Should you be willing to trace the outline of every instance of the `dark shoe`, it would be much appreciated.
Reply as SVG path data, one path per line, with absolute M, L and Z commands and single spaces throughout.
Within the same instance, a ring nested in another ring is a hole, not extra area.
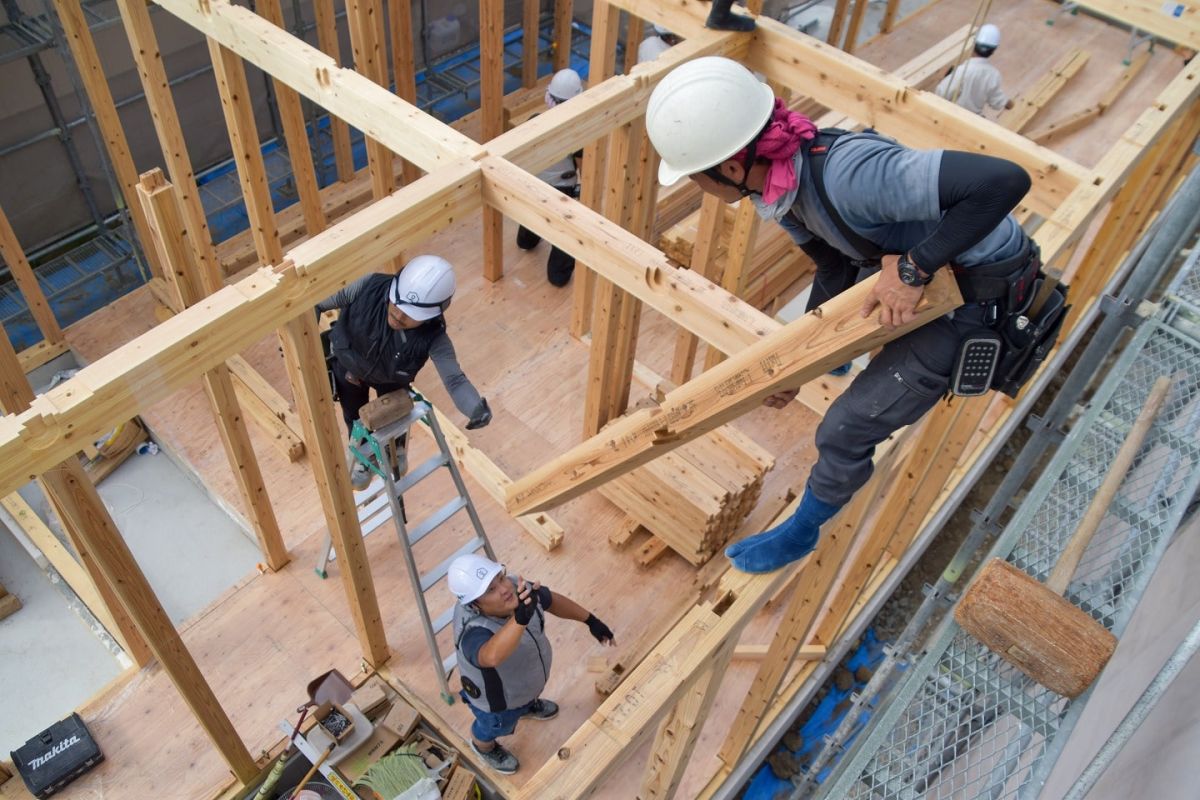
M 532 703 L 530 709 L 524 716 L 537 720 L 543 721 L 553 719 L 558 715 L 559 709 L 558 705 L 552 701 L 546 700 L 539 698 Z
M 712 8 L 705 24 L 707 28 L 718 30 L 737 32 L 749 32 L 755 30 L 756 24 L 752 18 L 733 14 L 730 9 L 732 4 L 732 0 L 714 0 Z
M 491 751 L 479 751 L 472 740 L 471 748 L 487 765 L 499 773 L 509 775 L 516 773 L 520 767 L 518 758 L 497 742 Z
M 349 478 L 354 490 L 359 491 L 366 489 L 372 481 L 372 473 L 368 466 L 356 456 L 356 448 L 353 444 L 348 447 Z
M 740 541 L 726 548 L 725 552 L 735 567 L 744 572 L 755 574 L 772 572 L 804 557 L 814 549 L 819 538 L 820 526 L 833 517 L 840 508 L 820 500 L 807 488 L 797 509 L 789 519 L 775 528 Z
M 849 373 L 853 364 L 849 362 L 829 371 L 829 375 L 838 377 L 843 376 Z
M 553 248 L 547 262 L 547 280 L 556 287 L 564 287 L 570 282 L 575 266 L 575 260 L 573 256 L 557 248 Z
M 517 246 L 521 249 L 526 250 L 532 249 L 540 243 L 541 237 L 537 234 L 522 226 L 518 230 L 516 241 Z

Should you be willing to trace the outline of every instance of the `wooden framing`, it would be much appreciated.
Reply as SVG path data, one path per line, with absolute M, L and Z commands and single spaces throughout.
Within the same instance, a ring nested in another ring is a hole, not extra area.
M 63 332 L 42 290 L 4 211 L 0 207 L 0 255 L 9 268 L 9 272 L 25 300 L 28 308 L 44 340 L 52 346 L 64 342 Z
M 660 59 L 604 81 L 599 72 L 585 95 L 480 145 L 422 113 L 392 93 L 229 0 L 157 0 L 160 6 L 210 37 L 230 97 L 238 93 L 239 58 L 251 62 L 427 173 L 284 253 L 253 161 L 256 136 L 231 103 L 229 123 L 247 166 L 243 179 L 262 267 L 233 285 L 211 284 L 207 297 L 0 420 L 0 495 L 34 476 L 54 472 L 78 515 L 84 490 L 76 476 L 55 471 L 89 438 L 220 366 L 248 341 L 283 327 L 288 369 L 361 649 L 368 662 L 379 664 L 390 655 L 354 509 L 310 308 L 372 264 L 385 261 L 477 210 L 514 219 L 568 252 L 612 287 L 612 297 L 657 309 L 730 358 L 666 393 L 660 407 L 619 417 L 601 434 L 514 482 L 506 491 L 509 508 L 523 513 L 563 501 L 748 409 L 775 388 L 800 383 L 896 335 L 856 316 L 866 283 L 789 325 L 782 327 L 695 271 L 678 269 L 619 222 L 635 228 L 628 180 L 612 180 L 638 158 L 635 131 L 650 90 L 676 63 L 707 53 L 734 54 L 778 84 L 916 145 L 961 146 L 1013 159 L 1035 177 L 1028 205 L 1047 219 L 1037 234 L 1045 262 L 1057 266 L 1126 178 L 1142 174 L 1138 159 L 1161 136 L 1184 136 L 1186 115 L 1200 91 L 1199 64 L 1186 67 L 1090 171 L 848 55 L 760 17 L 753 36 L 731 36 L 702 28 L 707 9 L 696 0 L 599 2 L 593 42 L 614 44 L 619 11 L 677 30 L 687 40 Z M 798 572 L 797 586 L 722 753 L 735 760 L 771 715 L 798 646 L 820 647 L 808 634 L 836 635 L 887 547 L 894 553 L 914 535 L 933 498 L 912 498 L 897 523 L 866 538 L 866 490 L 846 509 L 806 564 L 763 577 L 726 572 L 710 595 L 690 608 L 566 744 L 570 757 L 550 760 L 514 797 L 581 797 L 594 791 L 632 753 L 653 738 L 642 784 L 643 796 L 672 796 L 715 691 L 745 625 Z M 244 783 L 258 770 L 113 528 L 84 532 L 100 571 L 237 776 Z M 562 154 L 606 135 L 614 140 L 605 183 L 596 164 L 593 201 L 609 193 L 604 216 L 548 187 L 529 174 Z M 189 204 L 191 174 L 169 96 L 155 88 L 151 102 L 193 244 L 205 260 L 212 245 Z M 963 452 L 988 407 L 977 401 L 939 413 L 914 433 L 913 453 Z M 165 84 L 143 4 L 119 0 L 148 90 Z M 382 24 L 377 2 L 352 13 L 360 56 L 369 60 Z M 927 292 L 921 322 L 956 305 L 954 286 L 944 272 Z M 953 469 L 953 459 L 946 457 L 917 484 L 936 497 Z M 612 300 L 600 338 L 629 337 Z

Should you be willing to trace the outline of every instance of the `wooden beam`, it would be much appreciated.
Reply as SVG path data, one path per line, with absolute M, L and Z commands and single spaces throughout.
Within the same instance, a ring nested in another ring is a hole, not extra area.
M 531 88 L 537 83 L 538 61 L 538 53 L 540 42 L 540 28 L 541 4 L 540 0 L 523 0 L 522 29 L 522 85 L 526 88 Z
M 305 449 L 299 417 L 288 401 L 256 370 L 241 355 L 234 355 L 225 362 L 232 376 L 237 397 L 244 410 L 276 444 L 289 461 L 294 462 L 303 457 Z
M 207 292 L 211 293 L 223 285 L 223 278 L 208 229 L 207 219 L 201 203 L 183 133 L 175 107 L 163 61 L 146 4 L 140 0 L 117 0 L 123 22 L 161 149 L 171 178 L 178 190 L 184 207 L 187 233 L 201 265 L 201 277 Z
M 364 659 L 374 667 L 386 662 L 390 656 L 375 588 L 358 518 L 345 455 L 345 444 L 324 364 L 317 325 L 306 304 L 303 313 L 288 322 L 282 337 L 289 376 L 302 422 L 324 515 L 340 567 L 339 571 Z
M 65 340 L 63 332 L 44 294 L 4 211 L 0 207 L 0 255 L 8 266 L 10 274 L 17 285 L 36 324 L 44 339 L 54 345 Z
M 227 365 L 221 363 L 204 374 L 203 382 L 215 423 L 262 554 L 270 569 L 279 570 L 291 560 L 273 511 L 259 464 L 250 442 L 248 432 Z M 159 169 L 144 174 L 138 188 L 139 197 L 151 226 L 153 244 L 159 252 L 168 275 L 195 274 L 198 266 L 183 234 L 182 210 L 175 189 L 166 182 Z M 168 281 L 180 309 L 199 303 L 205 297 L 194 281 Z
M 572 40 L 573 36 L 572 24 L 573 20 L 573 0 L 554 0 L 554 24 L 552 49 L 553 69 L 557 71 L 566 68 L 570 65 Z
M 480 48 L 482 139 L 486 142 L 504 133 L 503 112 L 504 80 L 504 0 L 480 0 Z M 490 207 L 483 210 L 482 219 L 483 249 L 483 267 L 485 279 L 494 282 L 503 277 L 503 216 L 498 208 Z
M 1086 64 L 1090 56 L 1088 51 L 1077 49 L 1067 53 L 1044 75 L 1027 90 L 1015 99 L 1013 108 L 1002 111 L 996 121 L 1011 131 L 1021 132 L 1032 120 L 1067 84 Z
M 150 234 L 148 224 L 136 197 L 138 175 L 111 91 L 81 4 L 70 0 L 54 0 L 54 5 L 102 137 L 123 196 L 117 198 L 128 210 L 139 240 L 147 242 Z M 162 267 L 151 247 L 146 254 L 153 276 L 162 277 Z
M 48 362 L 60 355 L 69 351 L 69 347 L 65 340 L 54 344 L 44 339 L 26 348 L 17 354 L 22 371 L 27 373 Z
M 313 0 L 314 18 L 318 36 L 318 45 L 321 51 L 331 58 L 335 66 L 341 66 L 340 46 L 333 0 Z M 355 174 L 348 126 L 344 120 L 331 113 L 329 122 L 336 170 L 339 180 L 345 183 L 353 180 Z
M 311 152 L 306 124 L 298 93 L 280 80 L 273 78 L 272 83 L 284 134 L 288 158 L 302 211 L 308 231 L 311 235 L 324 229 L 326 222 Z M 283 16 L 279 0 L 258 0 L 256 6 L 259 13 L 274 25 L 283 27 Z
M 868 278 L 815 310 L 746 348 L 733 357 L 668 394 L 659 409 L 637 411 L 613 423 L 605 431 L 521 478 L 509 489 L 507 506 L 512 513 L 539 511 L 572 498 L 758 406 L 765 397 L 782 388 L 798 386 L 957 307 L 962 301 L 952 277 L 946 275 L 927 286 L 915 319 L 907 325 L 890 330 L 881 327 L 875 315 L 865 319 L 858 312 L 875 281 Z
M 765 658 L 770 648 L 770 644 L 739 644 L 733 652 L 733 658 L 738 660 L 761 661 Z M 824 659 L 827 649 L 824 645 L 806 644 L 798 648 L 795 656 L 796 660 L 805 661 L 820 661 Z
M 1151 0 L 1081 0 L 1078 5 L 1098 14 L 1123 23 L 1139 30 L 1151 33 L 1156 37 L 1172 43 L 1184 45 L 1193 50 L 1200 50 L 1200 15 L 1196 6 L 1187 4 L 1165 4 Z
M 227 0 L 207 0 L 202 4 L 189 0 L 155 0 L 161 7 L 268 73 L 288 84 L 302 95 L 346 121 L 394 153 L 412 161 L 427 172 L 460 159 L 478 156 L 482 151 L 480 146 L 354 70 L 342 68 L 329 56 L 273 25 L 248 9 L 234 5 Z M 125 6 L 131 0 L 119 0 Z
M 1047 124 L 1024 135 L 1032 141 L 1043 143 L 1057 136 L 1065 135 L 1086 126 L 1091 120 L 1103 114 L 1112 103 L 1116 101 L 1132 81 L 1144 68 L 1150 57 L 1150 50 L 1142 50 L 1135 57 L 1101 99 L 1094 104 L 1052 123 Z

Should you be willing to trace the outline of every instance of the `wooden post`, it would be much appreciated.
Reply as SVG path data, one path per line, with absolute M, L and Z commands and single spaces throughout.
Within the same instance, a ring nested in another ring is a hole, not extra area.
M 623 66 L 623 73 L 628 74 L 637 63 L 639 46 L 644 37 L 644 21 L 638 17 L 630 15 L 627 20 L 625 42 L 625 56 Z
M 693 245 L 691 264 L 691 270 L 710 280 L 716 276 L 716 256 L 724 221 L 726 204 L 716 196 L 706 194 L 703 198 L 698 222 L 696 239 Z M 691 380 L 697 349 L 698 339 L 694 333 L 682 328 L 678 331 L 671 376 L 671 380 L 676 386 Z
M 324 363 L 316 321 L 306 307 L 301 314 L 287 323 L 283 340 L 288 371 L 303 426 L 326 521 L 338 560 L 339 570 L 364 658 L 374 667 L 386 662 L 390 655 L 354 500 L 344 453 L 344 444 Z
M 846 14 L 848 6 L 851 2 L 856 2 L 856 0 L 837 0 L 834 15 L 831 20 L 830 27 L 826 40 L 827 43 L 835 47 L 840 47 L 840 43 L 842 39 L 842 27 L 846 20 Z
M 389 21 L 392 43 L 393 77 L 396 93 L 405 100 L 413 104 L 417 102 L 414 56 L 414 48 L 410 0 L 388 0 Z M 418 179 L 421 174 L 420 169 L 408 159 L 401 159 L 402 178 L 405 185 Z
M 848 53 L 853 53 L 856 47 L 859 34 L 866 9 L 868 5 L 868 0 L 855 0 L 855 5 L 851 16 L 849 25 L 843 47 L 844 51 Z
M 146 3 L 142 0 L 117 0 L 123 22 L 158 138 L 171 180 L 176 187 L 184 208 L 184 218 L 189 238 L 198 256 L 201 267 L 201 276 L 206 293 L 212 293 L 223 285 L 223 275 L 209 233 L 206 217 L 201 203 L 183 133 L 170 90 L 167 76 Z
M 566 68 L 570 65 L 570 52 L 572 40 L 573 0 L 554 0 L 554 39 L 552 47 L 553 57 L 553 69 L 557 71 Z M 596 32 L 593 28 L 593 47 Z
M 613 75 L 615 70 L 615 50 L 621 10 L 605 0 L 597 0 L 593 5 L 593 24 L 589 58 L 589 84 L 595 86 Z M 608 150 L 607 136 L 601 138 L 585 146 L 581 176 L 581 189 L 580 202 L 594 210 L 601 209 L 604 190 L 605 156 Z M 578 261 L 574 276 L 573 302 L 570 329 L 572 337 L 581 338 L 589 332 L 596 288 L 596 276 L 590 267 Z M 558 38 L 558 15 L 564 5 L 570 10 L 572 0 L 556 0 L 556 42 Z M 556 69 L 558 69 L 558 53 L 556 49 Z
M 8 266 L 11 275 L 25 301 L 36 324 L 44 339 L 51 344 L 57 344 L 64 341 L 64 334 L 44 294 L 4 211 L 0 207 L 0 255 Z
M 290 559 L 273 511 L 259 465 L 253 450 L 228 367 L 223 364 L 205 373 L 203 382 L 218 431 L 262 553 L 270 569 L 280 570 Z M 153 244 L 158 250 L 169 277 L 168 281 L 180 309 L 193 305 L 204 298 L 203 290 L 189 277 L 197 274 L 194 256 L 183 235 L 182 214 L 174 188 L 166 182 L 160 170 L 156 169 L 143 175 L 139 188 L 139 197 L 151 224 Z
M 86 526 L 96 526 L 102 532 L 117 529 L 108 511 L 89 479 L 85 479 L 88 488 L 81 489 L 81 498 L 71 505 L 62 482 L 56 479 L 59 473 L 51 471 L 42 476 L 41 485 L 83 567 L 89 586 L 81 586 L 80 599 L 92 597 L 99 601 L 94 605 L 85 602 L 139 667 L 150 662 L 152 653 L 133 619 L 125 610 L 107 576 L 92 554 L 88 535 L 80 529 Z M 0 332 L 0 411 L 6 414 L 17 414 L 29 408 L 34 399 L 34 393 L 18 361 L 9 339 Z M 62 464 L 73 473 L 84 474 L 76 456 L 71 454 Z M 82 507 L 87 513 L 72 513 Z
M 351 37 L 355 70 L 380 86 L 387 87 L 387 80 L 382 31 L 382 9 L 379 0 L 346 0 L 346 11 Z M 395 179 L 393 169 L 393 154 L 385 145 L 367 136 L 366 144 L 373 197 L 377 200 L 387 196 L 395 189 Z M 397 271 L 403 264 L 396 264 Z
M 531 88 L 537 83 L 537 72 L 538 52 L 540 40 L 540 0 L 524 0 L 523 6 L 522 71 L 522 84 L 524 88 Z
M 749 199 L 742 199 L 738 205 L 729 240 L 721 283 L 722 287 L 735 296 L 741 298 L 745 293 L 746 276 L 754 253 L 755 242 L 760 220 L 755 208 Z M 706 351 L 705 369 L 710 369 L 726 357 L 717 349 L 710 346 Z
M 85 19 L 81 4 L 70 0 L 54 0 L 55 8 L 98 125 L 117 179 L 124 195 L 123 202 L 128 211 L 139 240 L 148 242 L 150 234 L 146 218 L 136 198 L 137 172 L 119 116 L 90 30 Z M 154 276 L 162 277 L 163 269 L 153 248 L 147 248 L 146 257 Z
M 899 0 L 887 0 L 885 11 L 881 24 L 880 33 L 885 34 L 891 32 L 895 23 L 896 14 L 898 10 Z
M 341 63 L 335 12 L 333 0 L 313 0 L 314 15 L 318 37 L 318 45 L 322 52 L 332 57 L 337 64 Z M 348 126 L 345 121 L 330 113 L 329 121 L 336 169 L 339 180 L 343 182 L 351 182 L 355 174 Z
M 312 235 L 324 229 L 326 222 L 311 152 L 306 125 L 298 93 L 276 77 L 272 81 L 283 129 L 289 160 L 308 234 Z M 259 14 L 277 26 L 283 26 L 283 16 L 279 0 L 258 0 L 256 7 Z M 248 94 L 244 100 L 250 101 Z
M 504 57 L 504 0 L 480 0 L 480 48 L 482 140 L 486 142 L 503 133 Z M 503 275 L 503 214 L 497 209 L 486 205 L 482 213 L 484 277 L 490 281 L 498 281 Z

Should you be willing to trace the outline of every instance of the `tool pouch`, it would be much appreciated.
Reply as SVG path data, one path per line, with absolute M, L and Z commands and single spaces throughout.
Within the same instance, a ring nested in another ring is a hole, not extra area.
M 1004 346 L 992 380 L 992 388 L 1014 397 L 1046 358 L 1056 341 L 1070 306 L 1066 304 L 1067 285 L 1057 284 L 1039 310 L 1030 315 L 1029 307 L 1042 288 L 1045 277 L 1039 274 L 1024 309 L 1016 313 L 1010 312 L 999 323 L 998 332 Z

